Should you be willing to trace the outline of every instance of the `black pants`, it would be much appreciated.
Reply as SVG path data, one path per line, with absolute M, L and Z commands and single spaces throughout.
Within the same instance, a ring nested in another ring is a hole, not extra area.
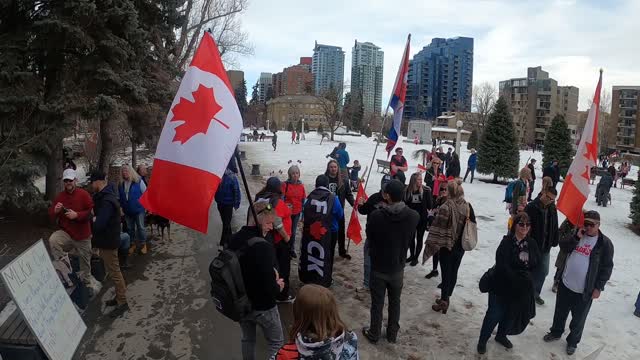
M 470 183 L 472 183 L 474 178 L 475 169 L 472 169 L 468 167 L 466 171 L 466 173 L 464 177 L 463 181 L 466 181 L 466 179 L 470 172 L 471 176 Z
M 560 281 L 557 294 L 553 323 L 550 333 L 558 337 L 564 332 L 566 321 L 571 311 L 572 319 L 569 326 L 570 332 L 566 339 L 568 346 L 577 346 L 581 339 L 586 321 L 592 302 L 591 296 L 588 297 L 588 300 L 584 300 L 583 294 L 573 292 L 564 285 L 563 281 Z
M 461 261 L 464 255 L 464 251 L 460 245 L 456 244 L 451 251 L 446 248 L 441 248 L 439 252 L 439 257 L 442 276 L 441 299 L 447 301 L 448 301 L 453 292 L 454 289 L 457 282 L 457 276 Z
M 338 220 L 339 225 L 337 242 L 338 244 L 338 254 L 342 256 L 347 254 L 346 245 L 345 221 L 344 216 L 342 219 Z M 335 249 L 335 245 L 334 243 L 334 247 Z
M 495 338 L 506 337 L 507 332 L 510 324 L 510 320 L 508 317 L 508 304 L 504 298 L 489 292 L 488 308 L 483 321 L 479 340 L 479 344 L 486 344 L 496 326 L 498 326 L 498 330 Z
M 530 180 L 529 183 L 529 190 L 528 197 L 527 201 L 532 201 L 532 194 L 534 190 L 535 180 Z
M 370 315 L 370 334 L 376 339 L 380 338 L 383 316 L 383 312 L 385 297 L 385 293 L 388 292 L 388 310 L 387 339 L 395 341 L 400 327 L 399 324 L 401 297 L 403 282 L 404 271 L 400 271 L 394 274 L 385 274 L 372 270 L 370 281 L 371 304 Z
M 415 237 L 411 239 L 409 246 L 410 256 L 411 259 L 418 259 L 419 256 L 422 250 L 423 244 L 423 239 L 426 229 L 426 224 L 419 223 L 417 227 L 416 233 Z
M 436 252 L 433 256 L 432 258 L 433 264 L 432 270 L 435 271 L 438 269 L 439 259 L 439 252 Z
M 232 235 L 232 231 L 231 224 L 233 213 L 233 205 L 226 205 L 216 204 L 221 217 L 222 225 L 222 231 L 220 243 L 225 247 Z
M 287 298 L 289 294 L 289 288 L 290 266 L 290 249 L 288 243 L 281 241 L 275 245 L 276 260 L 277 262 L 279 275 L 284 281 L 284 287 L 280 294 L 278 298 L 279 300 L 283 300 Z

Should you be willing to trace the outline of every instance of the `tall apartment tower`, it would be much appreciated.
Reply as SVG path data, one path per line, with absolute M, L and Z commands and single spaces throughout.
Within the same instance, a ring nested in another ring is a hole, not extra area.
M 612 103 L 610 124 L 607 133 L 609 147 L 614 144 L 617 150 L 632 152 L 637 154 L 640 153 L 640 113 L 638 110 L 640 103 L 640 86 L 613 86 L 612 91 Z
M 258 99 L 260 103 L 265 103 L 267 99 L 267 94 L 270 90 L 272 91 L 273 84 L 273 80 L 272 78 L 273 74 L 271 73 L 261 72 L 258 85 Z
M 314 78 L 314 90 L 316 95 L 322 95 L 332 87 L 337 90 L 338 94 L 342 95 L 343 90 L 345 54 L 341 47 L 318 44 L 316 40 L 315 44 L 311 67 Z
M 351 97 L 358 96 L 362 98 L 364 114 L 379 114 L 381 111 L 383 78 L 384 53 L 379 47 L 369 42 L 359 42 L 356 40 L 352 52 L 351 83 Z
M 450 38 L 452 39 L 434 38 L 430 44 L 426 46 L 414 56 L 409 65 L 407 96 L 404 112 L 404 117 L 408 119 L 434 119 L 443 113 L 452 111 L 467 112 L 471 111 L 473 72 L 473 54 L 474 42 L 473 38 L 463 37 Z
M 518 141 L 522 144 L 535 145 L 539 146 L 544 145 L 545 136 L 553 118 L 558 114 L 562 114 L 575 135 L 575 131 L 578 121 L 578 107 L 579 89 L 572 86 L 558 86 L 557 81 L 549 77 L 548 73 L 539 66 L 527 68 L 527 77 L 511 79 L 499 82 L 499 94 L 504 97 L 509 105 Z

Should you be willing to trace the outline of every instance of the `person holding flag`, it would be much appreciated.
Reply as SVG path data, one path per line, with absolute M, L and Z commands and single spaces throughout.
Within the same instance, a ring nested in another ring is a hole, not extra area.
M 581 339 L 586 320 L 593 300 L 599 299 L 604 288 L 612 273 L 614 249 L 612 241 L 600 231 L 600 214 L 595 211 L 583 212 L 583 208 L 590 193 L 589 181 L 591 168 L 597 166 L 599 116 L 602 76 L 602 70 L 600 70 L 600 76 L 576 154 L 568 170 L 558 201 L 557 207 L 566 217 L 569 222 L 580 227 L 577 233 L 567 241 L 560 242 L 560 246 L 568 255 L 562 272 L 557 295 L 553 324 L 548 334 L 543 337 L 545 342 L 555 341 L 561 338 L 570 311 L 572 315 L 566 350 L 568 355 L 574 354 Z

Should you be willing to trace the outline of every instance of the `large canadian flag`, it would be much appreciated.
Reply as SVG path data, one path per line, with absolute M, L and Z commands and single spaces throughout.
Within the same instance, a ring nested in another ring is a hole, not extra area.
M 583 219 L 583 207 L 590 193 L 590 187 L 589 185 L 591 168 L 597 165 L 598 147 L 598 123 L 600 98 L 602 79 L 602 70 L 598 81 L 593 100 L 578 147 L 575 157 L 570 167 L 564 182 L 558 201 L 557 207 L 567 218 L 574 225 L 582 225 Z
M 207 32 L 203 37 L 190 65 L 185 74 L 169 111 L 157 146 L 149 188 L 143 195 L 140 201 L 147 210 L 193 229 L 207 233 L 209 210 L 219 184 L 229 161 L 233 154 L 242 131 L 242 119 L 216 44 L 212 36 Z

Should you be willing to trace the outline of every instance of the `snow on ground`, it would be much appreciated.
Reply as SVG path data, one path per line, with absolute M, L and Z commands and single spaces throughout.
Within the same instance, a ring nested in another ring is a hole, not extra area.
M 487 296 L 479 292 L 477 284 L 480 277 L 494 262 L 496 248 L 506 230 L 508 215 L 502 202 L 505 186 L 476 181 L 464 185 L 466 197 L 474 207 L 478 219 L 479 241 L 478 247 L 465 255 L 460 269 L 458 283 L 447 315 L 435 313 L 430 308 L 439 291 L 436 287 L 440 279 L 425 280 L 424 276 L 430 269 L 432 263 L 406 268 L 402 304 L 401 331 L 397 345 L 390 345 L 383 340 L 375 347 L 359 336 L 362 359 L 457 359 L 477 357 L 475 349 L 483 317 L 487 307 Z M 636 297 L 640 288 L 640 238 L 626 227 L 630 224 L 629 207 L 633 188 L 611 188 L 613 204 L 606 208 L 597 207 L 593 194 L 588 201 L 585 208 L 598 210 L 602 218 L 602 231 L 611 238 L 616 248 L 613 275 L 601 297 L 593 303 L 582 341 L 574 358 L 581 360 L 604 345 L 604 349 L 598 359 L 640 359 L 640 320 L 632 314 Z M 286 179 L 289 159 L 295 164 L 300 159 L 302 178 L 309 192 L 312 188 L 317 175 L 325 171 L 327 160 L 325 156 L 340 142 L 346 142 L 351 161 L 358 159 L 363 167 L 370 165 L 375 144 L 373 138 L 346 136 L 336 136 L 335 142 L 324 141 L 320 146 L 320 138 L 314 133 L 306 134 L 306 139 L 297 145 L 291 144 L 290 132 L 281 131 L 279 135 L 278 150 L 273 152 L 270 141 L 241 143 L 240 148 L 247 151 L 247 163 L 260 163 L 263 176 L 275 172 L 282 180 Z M 509 352 L 493 341 L 489 341 L 488 352 L 482 359 L 567 359 L 564 340 L 548 345 L 541 340 L 551 325 L 556 297 L 551 291 L 557 247 L 552 252 L 550 273 L 545 284 L 542 297 L 547 303 L 537 308 L 538 314 L 525 333 L 511 338 L 515 348 Z M 360 335 L 360 328 L 368 325 L 370 300 L 367 296 L 356 295 L 354 288 L 362 285 L 362 247 L 351 244 L 350 253 L 354 256 L 351 261 L 336 260 L 335 271 L 336 284 L 332 288 L 339 300 L 344 317 L 350 327 Z M 541 152 L 522 151 L 520 158 L 523 167 L 531 156 L 538 159 L 536 193 L 541 187 Z M 410 166 L 409 174 L 417 170 L 418 161 L 412 158 L 413 151 L 427 146 L 401 143 Z M 375 162 L 367 190 L 369 194 L 379 190 L 380 177 Z M 463 176 L 469 154 L 464 143 L 461 152 L 461 166 Z M 385 159 L 384 144 L 380 144 L 376 158 Z M 292 265 L 292 281 L 297 281 L 296 265 Z M 477 174 L 476 179 L 491 177 Z M 351 214 L 351 208 L 347 206 L 346 214 Z M 361 216 L 363 227 L 367 218 Z M 560 223 L 565 217 L 560 214 Z

